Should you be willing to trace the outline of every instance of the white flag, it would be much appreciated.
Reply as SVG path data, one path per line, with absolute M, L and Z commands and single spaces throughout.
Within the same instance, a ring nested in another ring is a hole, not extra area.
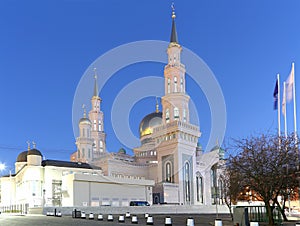
M 282 114 L 285 115 L 286 113 L 286 84 L 284 81 L 283 86 L 283 93 L 282 108 Z
M 292 68 L 289 76 L 287 80 L 286 81 L 286 96 L 287 102 L 290 102 L 292 100 L 293 96 L 293 92 L 294 78 L 294 65 L 292 65 Z

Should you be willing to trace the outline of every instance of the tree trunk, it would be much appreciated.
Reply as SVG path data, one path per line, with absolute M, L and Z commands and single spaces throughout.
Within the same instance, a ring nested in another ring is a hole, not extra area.
M 267 211 L 268 219 L 268 224 L 270 225 L 274 225 L 273 212 L 271 206 L 269 202 L 265 202 L 266 207 Z
M 285 213 L 285 201 L 284 201 L 282 206 L 281 207 L 278 201 L 279 200 L 276 200 L 276 203 L 282 216 L 284 221 L 288 221 L 288 220 Z

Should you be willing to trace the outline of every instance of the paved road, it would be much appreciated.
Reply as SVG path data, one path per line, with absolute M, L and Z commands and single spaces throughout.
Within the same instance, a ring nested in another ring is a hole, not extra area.
M 104 220 L 102 221 L 83 219 L 74 219 L 69 216 L 58 217 L 42 216 L 32 216 L 34 215 L 18 216 L 6 215 L 2 214 L 0 217 L 0 225 L 3 226 L 50 226 L 55 226 L 78 225 L 83 226 L 87 225 L 92 226 L 102 226 L 120 226 L 136 225 L 131 223 L 131 219 L 126 218 L 125 223 L 118 223 L 118 215 L 114 215 L 114 222 L 108 222 L 106 214 L 104 216 Z M 172 222 L 172 226 L 182 226 L 186 225 L 188 217 L 192 217 L 194 220 L 195 226 L 209 226 L 214 225 L 215 215 L 203 215 L 205 214 L 197 215 L 187 215 L 179 214 L 177 215 L 170 215 Z M 166 215 L 153 215 L 154 225 L 159 226 L 165 226 L 165 219 Z M 222 218 L 223 226 L 232 226 L 233 224 L 229 219 L 229 215 L 221 215 L 220 218 Z M 137 215 L 138 219 L 138 225 L 146 225 L 146 220 L 143 215 Z
M 71 216 L 55 217 L 36 215 L 27 215 L 25 216 L 0 214 L 0 226 L 64 226 L 68 225 L 81 226 L 102 226 L 122 226 L 137 225 L 131 223 L 131 219 L 126 218 L 124 223 L 118 223 L 118 215 L 114 215 L 114 222 L 107 222 L 107 215 L 104 215 L 104 220 L 102 221 L 83 219 L 73 219 Z M 195 226 L 214 226 L 216 216 L 209 214 L 190 215 L 190 214 L 185 215 L 181 214 L 174 215 L 153 215 L 154 225 L 157 226 L 165 226 L 165 217 L 170 216 L 172 221 L 172 226 L 185 226 L 189 217 L 193 217 Z M 234 226 L 228 215 L 220 215 L 219 218 L 222 219 L 222 226 Z M 138 225 L 146 225 L 146 220 L 143 215 L 137 215 L 138 219 Z M 297 221 L 291 221 L 289 222 L 283 222 L 283 226 L 295 226 Z M 261 223 L 260 226 L 266 226 L 268 223 Z

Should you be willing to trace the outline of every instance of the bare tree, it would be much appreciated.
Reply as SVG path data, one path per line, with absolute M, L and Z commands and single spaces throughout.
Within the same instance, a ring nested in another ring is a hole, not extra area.
M 233 221 L 232 205 L 236 204 L 237 202 L 237 198 L 239 193 L 242 189 L 240 184 L 239 181 L 238 175 L 235 175 L 231 173 L 231 171 L 225 169 L 223 174 L 221 175 L 220 176 L 220 181 L 221 181 L 223 185 L 222 189 L 224 190 L 222 192 L 224 201 L 228 208 L 232 219 Z
M 295 176 L 298 169 L 298 144 L 294 138 L 294 135 L 290 135 L 286 138 L 268 134 L 264 134 L 257 137 L 253 136 L 249 138 L 234 141 L 233 147 L 237 153 L 236 155 L 231 155 L 227 162 L 227 169 L 230 175 L 235 175 L 235 177 L 239 179 L 239 186 L 244 187 L 248 186 L 261 197 L 265 204 L 268 216 L 269 225 L 274 225 L 273 212 L 276 203 L 278 204 L 278 196 L 288 189 L 286 188 L 293 189 L 297 186 L 297 181 Z M 279 206 L 284 217 L 285 216 L 283 207 Z

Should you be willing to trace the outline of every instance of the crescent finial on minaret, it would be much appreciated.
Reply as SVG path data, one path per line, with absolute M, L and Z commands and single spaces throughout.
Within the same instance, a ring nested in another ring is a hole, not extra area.
M 33 140 L 32 142 L 33 147 L 35 150 L 36 146 L 36 144 Z
M 96 67 L 92 70 L 94 70 L 94 77 L 96 81 L 97 79 L 97 68 Z
M 30 149 L 30 141 L 29 140 L 26 142 L 28 147 L 27 148 L 29 152 Z
M 85 104 L 82 104 L 82 108 L 84 111 L 84 118 L 86 118 L 86 108 Z
M 173 1 L 171 5 L 172 11 L 172 17 L 173 19 L 176 18 L 175 11 L 175 6 Z
M 154 112 L 158 113 L 159 111 L 158 97 L 156 95 L 156 111 Z

